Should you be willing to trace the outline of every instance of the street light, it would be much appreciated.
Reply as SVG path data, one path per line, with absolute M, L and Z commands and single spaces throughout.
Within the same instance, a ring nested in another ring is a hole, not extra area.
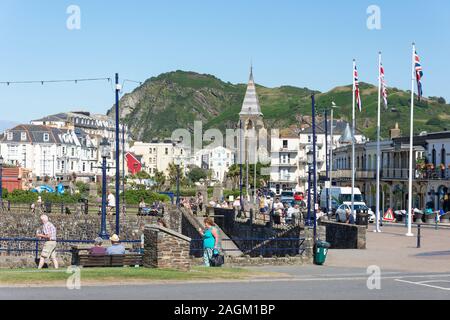
M 308 200 L 307 207 L 308 205 L 307 220 L 306 225 L 309 226 L 310 226 L 311 216 L 311 169 L 313 164 L 314 158 L 314 154 L 312 150 L 309 150 L 307 153 L 308 174 Z
M 102 173 L 102 208 L 101 212 L 102 216 L 101 221 L 101 230 L 99 236 L 105 240 L 109 239 L 109 236 L 106 230 L 106 187 L 107 181 L 106 177 L 107 163 L 107 158 L 110 158 L 111 148 L 110 144 L 107 138 L 103 138 L 102 142 L 100 144 L 100 149 L 102 160 L 102 167 L 101 165 Z
M 176 204 L 178 209 L 180 206 L 180 170 L 181 160 L 180 156 L 178 156 L 174 158 L 174 163 L 176 167 L 177 173 L 177 179 L 176 183 L 177 191 L 177 197 Z
M 326 151 L 329 152 L 329 161 L 330 165 L 329 178 L 330 189 L 328 195 L 327 202 L 328 200 L 328 209 L 331 210 L 331 214 L 333 210 L 332 205 L 332 196 L 331 192 L 333 176 L 333 157 L 334 137 L 334 132 L 333 134 L 334 126 L 334 109 L 338 108 L 340 107 L 336 106 L 335 102 L 332 102 L 331 111 L 331 123 L 330 127 L 331 143 L 330 150 Z
M 2 156 L 0 154 L 0 203 L 2 206 L 3 208 L 3 187 L 2 183 L 3 169 L 4 160 Z

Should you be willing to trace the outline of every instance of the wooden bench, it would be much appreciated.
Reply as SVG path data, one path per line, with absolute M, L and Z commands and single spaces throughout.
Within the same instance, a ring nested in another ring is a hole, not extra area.
M 71 247 L 72 255 L 72 265 L 79 265 L 80 258 L 82 255 L 85 256 L 89 256 L 89 251 L 93 246 L 93 244 L 76 244 L 78 245 L 74 245 Z M 133 249 L 133 245 L 130 243 L 125 243 L 123 245 L 127 251 L 131 251 Z M 111 242 L 109 241 L 105 241 L 102 246 L 102 247 L 107 248 L 111 246 Z
M 87 267 L 113 267 L 136 266 L 143 266 L 143 255 L 135 253 L 129 253 L 124 255 L 96 255 L 82 254 L 78 256 L 78 266 Z

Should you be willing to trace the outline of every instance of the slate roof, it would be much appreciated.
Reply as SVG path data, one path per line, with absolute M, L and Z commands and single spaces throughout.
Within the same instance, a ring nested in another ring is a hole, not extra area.
M 56 143 L 57 144 L 61 143 L 59 136 L 61 130 L 54 128 L 44 126 L 36 125 L 19 125 L 15 127 L 6 131 L 4 135 L 1 137 L 1 141 L 4 142 L 30 143 L 39 143 L 46 144 L 44 143 L 52 144 Z M 12 139 L 8 141 L 8 133 L 12 133 Z M 22 133 L 26 133 L 26 139 L 22 141 Z M 48 133 L 48 141 L 44 141 L 44 135 Z

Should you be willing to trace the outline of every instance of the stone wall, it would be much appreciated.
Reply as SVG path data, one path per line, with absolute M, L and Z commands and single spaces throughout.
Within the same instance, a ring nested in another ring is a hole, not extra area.
M 351 225 L 329 221 L 321 221 L 320 224 L 326 228 L 326 241 L 330 243 L 332 249 L 366 249 L 366 236 L 367 228 L 364 226 Z
M 215 209 L 215 221 L 218 225 L 234 242 L 244 254 L 252 257 L 295 256 L 301 254 L 312 254 L 312 250 L 308 244 L 306 241 L 298 240 L 307 238 L 304 227 L 298 226 L 275 226 L 271 227 L 265 224 L 251 223 L 249 219 L 237 219 L 234 210 L 222 209 Z M 304 250 L 311 250 L 310 253 Z
M 100 231 L 101 221 L 101 217 L 97 215 L 84 215 L 78 214 L 72 215 L 48 214 L 50 221 L 54 224 L 57 229 L 57 236 L 59 240 L 76 240 L 91 241 L 97 237 Z M 36 238 L 36 231 L 42 228 L 39 214 L 23 213 L 18 214 L 14 213 L 2 212 L 0 215 L 0 222 L 1 238 Z M 140 240 L 144 230 L 145 225 L 157 223 L 157 217 L 140 217 L 132 215 L 128 215 L 120 218 L 120 237 L 124 240 Z M 172 208 L 165 211 L 164 219 L 170 229 L 177 230 L 181 230 L 181 214 Z M 0 241 L 0 249 L 8 249 L 35 250 L 35 242 L 14 242 Z M 107 231 L 111 236 L 115 231 L 115 216 L 107 216 Z M 34 252 L 6 252 L 2 250 L 0 255 L 25 256 L 34 256 Z M 66 251 L 70 250 L 71 244 L 67 243 L 61 243 L 57 246 L 59 251 Z M 61 254 L 70 255 L 70 252 L 61 252 Z M 39 244 L 39 252 L 43 245 Z M 141 246 L 136 243 L 135 248 Z
M 167 269 L 190 270 L 190 243 L 191 239 L 177 232 L 155 225 L 145 226 L 144 237 L 144 266 L 148 268 L 162 268 Z
M 304 256 L 288 257 L 273 257 L 269 258 L 261 257 L 255 257 L 245 256 L 241 257 L 225 256 L 225 262 L 224 267 L 241 267 L 264 266 L 277 266 L 296 265 L 298 266 L 313 263 L 313 259 L 309 257 Z M 204 266 L 203 258 L 191 258 L 191 264 L 198 266 Z
M 190 251 L 190 255 L 196 257 L 203 257 L 203 251 L 202 236 L 198 230 L 203 227 L 201 223 L 185 208 L 180 208 L 180 212 L 182 216 L 181 221 L 182 221 L 181 226 L 181 233 L 186 236 L 191 238 Z

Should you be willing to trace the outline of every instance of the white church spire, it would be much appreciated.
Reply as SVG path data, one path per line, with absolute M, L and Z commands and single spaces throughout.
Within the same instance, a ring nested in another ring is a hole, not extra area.
M 260 106 L 258 97 L 256 92 L 256 88 L 253 75 L 253 66 L 251 66 L 250 73 L 249 82 L 248 82 L 246 94 L 244 100 L 241 111 L 240 116 L 261 116 L 264 114 L 262 114 Z

